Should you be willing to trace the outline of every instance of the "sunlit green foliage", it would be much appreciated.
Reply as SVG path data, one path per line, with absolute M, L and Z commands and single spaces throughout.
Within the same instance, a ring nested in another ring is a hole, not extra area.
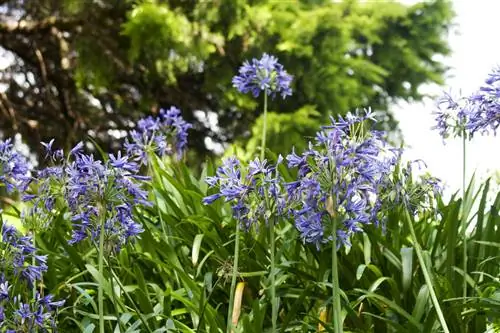
M 280 126 L 274 129 L 272 147 L 276 151 L 288 151 L 294 142 L 297 128 L 305 135 L 313 135 L 313 121 L 318 127 L 329 114 L 343 114 L 356 108 L 369 107 L 388 115 L 380 126 L 395 129 L 395 123 L 388 110 L 389 104 L 397 99 L 413 100 L 421 98 L 418 88 L 425 83 L 442 83 L 445 67 L 439 60 L 450 52 L 446 40 L 452 17 L 451 4 L 445 0 L 426 1 L 410 6 L 388 1 L 276 1 L 266 0 L 176 1 L 144 0 L 124 1 L 29 0 L 4 2 L 5 16 L 0 22 L 0 45 L 10 52 L 13 60 L 5 70 L 8 88 L 5 96 L 16 112 L 10 113 L 0 125 L 7 136 L 19 131 L 34 150 L 38 149 L 38 141 L 54 138 L 69 147 L 86 135 L 90 135 L 103 147 L 117 147 L 118 130 L 130 128 L 131 124 L 142 116 L 175 105 L 182 110 L 186 119 L 194 124 L 194 134 L 190 144 L 198 157 L 207 153 L 206 136 L 218 143 L 236 142 L 236 146 L 253 149 L 256 131 L 251 129 L 262 110 L 262 105 L 236 92 L 231 85 L 231 78 L 244 60 L 260 56 L 264 52 L 275 54 L 288 71 L 294 75 L 294 95 L 284 103 L 270 102 L 270 110 L 276 112 Z M 217 126 L 195 116 L 196 110 L 215 115 Z M 27 28 L 18 28 L 19 12 L 28 23 Z M 27 75 L 25 86 L 17 83 L 18 74 Z

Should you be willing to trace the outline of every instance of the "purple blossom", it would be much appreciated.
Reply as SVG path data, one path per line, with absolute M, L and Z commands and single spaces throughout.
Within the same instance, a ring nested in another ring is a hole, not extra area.
M 0 314 L 0 330 L 7 332 L 32 332 L 37 331 L 46 332 L 50 329 L 55 332 L 57 309 L 63 305 L 65 301 L 55 301 L 51 294 L 41 297 L 37 292 L 34 296 L 31 292 L 24 292 L 30 290 L 42 281 L 42 275 L 47 269 L 45 256 L 36 255 L 37 250 L 34 246 L 30 236 L 24 236 L 12 226 L 0 223 L 1 234 L 0 249 L 1 256 L 0 261 Z
M 1 228 L 2 241 L 0 250 L 6 251 L 8 255 L 4 255 L 0 260 L 0 271 L 4 274 L 9 272 L 18 278 L 23 280 L 31 286 L 35 285 L 36 281 L 40 280 L 43 274 L 47 269 L 46 260 L 46 256 L 41 256 L 36 254 L 36 249 L 30 236 L 23 236 L 13 227 L 6 224 L 3 224 Z
M 255 224 L 260 219 L 264 219 L 267 223 L 270 215 L 266 215 L 266 212 L 272 212 L 275 214 L 280 214 L 284 211 L 285 205 L 285 201 L 282 194 L 282 182 L 277 167 L 282 160 L 281 156 L 276 165 L 269 165 L 266 160 L 261 161 L 257 158 L 249 163 L 247 167 L 243 166 L 236 157 L 231 157 L 224 160 L 222 164 L 217 170 L 215 176 L 207 177 L 206 181 L 210 187 L 218 187 L 218 192 L 214 194 L 206 196 L 203 200 L 204 205 L 210 204 L 219 199 L 223 198 L 225 202 L 231 202 L 233 213 L 233 217 L 248 228 Z
M 52 210 L 58 207 L 62 209 L 67 207 L 70 213 L 73 229 L 70 244 L 78 243 L 88 238 L 94 239 L 99 236 L 102 224 L 104 224 L 107 241 L 115 250 L 140 234 L 144 230 L 134 216 L 133 209 L 137 206 L 152 205 L 148 200 L 148 192 L 143 189 L 144 182 L 151 178 L 139 175 L 139 165 L 129 156 L 119 152 L 115 155 L 110 153 L 108 160 L 104 162 L 97 159 L 93 155 L 82 152 L 83 144 L 78 144 L 71 152 L 67 159 L 53 160 L 54 164 L 38 172 L 36 177 L 39 185 L 39 190 L 36 194 L 25 197 L 32 203 L 32 209 L 23 215 L 30 226 L 46 226 L 54 214 Z M 53 141 L 43 145 L 52 149 Z M 145 123 L 140 126 L 150 126 Z
M 393 171 L 397 159 L 395 150 L 384 141 L 382 133 L 360 130 L 363 122 L 374 119 L 369 110 L 363 114 L 350 114 L 338 120 L 331 118 L 331 125 L 322 127 L 321 131 L 316 134 L 316 143 L 310 143 L 309 148 L 300 156 L 293 152 L 287 157 L 289 167 L 298 167 L 297 180 L 286 185 L 290 206 L 290 213 L 305 243 L 314 243 L 319 249 L 320 244 L 331 240 L 332 232 L 336 232 L 341 244 L 349 246 L 349 238 L 355 233 L 362 231 L 362 226 L 368 224 L 378 224 L 382 197 L 381 193 L 389 184 L 389 176 Z M 330 216 L 334 216 L 341 225 L 333 231 Z
M 65 166 L 66 188 L 64 198 L 68 204 L 72 217 L 74 229 L 70 243 L 77 243 L 89 236 L 93 239 L 99 235 L 102 222 L 105 226 L 106 240 L 115 242 L 117 246 L 125 244 L 129 238 L 133 238 L 143 231 L 142 226 L 133 217 L 132 210 L 135 205 L 151 205 L 147 199 L 147 192 L 141 188 L 141 181 L 137 180 L 136 175 L 138 168 L 136 163 L 130 161 L 128 156 L 112 155 L 106 163 L 94 159 L 93 155 L 78 154 L 73 162 Z M 103 216 L 106 220 L 102 221 Z
M 261 59 L 253 59 L 251 62 L 245 61 L 239 70 L 239 75 L 235 76 L 232 81 L 234 87 L 243 93 L 251 92 L 254 97 L 258 97 L 261 91 L 263 91 L 274 98 L 277 93 L 280 93 L 283 99 L 292 94 L 292 90 L 290 86 L 293 77 L 285 71 L 282 65 L 278 63 L 278 59 L 275 57 L 264 53 Z
M 26 189 L 30 181 L 29 172 L 29 166 L 26 158 L 16 151 L 14 149 L 11 138 L 4 141 L 0 141 L 0 186 L 5 186 L 8 192 L 11 193 L 15 191 L 24 192 Z
M 169 155 L 176 155 L 179 160 L 182 156 L 187 146 L 188 131 L 192 126 L 183 119 L 180 110 L 174 106 L 166 110 L 161 109 L 158 117 L 154 117 L 150 116 L 138 121 L 136 129 L 130 132 L 130 141 L 127 139 L 125 146 L 127 154 L 138 157 L 141 163 L 147 163 L 147 153 L 155 153 L 160 156 Z
M 496 136 L 496 131 L 500 125 L 500 67 L 492 70 L 483 84 L 476 93 L 465 97 L 454 98 L 447 94 L 438 101 L 438 110 L 436 113 L 436 124 L 432 129 L 437 129 L 442 137 L 446 138 L 450 136 L 465 136 L 471 139 L 475 133 L 488 134 L 491 130 Z

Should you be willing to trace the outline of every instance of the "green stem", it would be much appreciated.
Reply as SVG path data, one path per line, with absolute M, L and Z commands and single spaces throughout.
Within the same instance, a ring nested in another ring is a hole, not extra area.
M 37 249 L 36 248 L 36 235 L 34 229 L 33 231 L 32 240 L 33 248 Z M 37 288 L 35 283 L 33 283 L 32 294 L 33 292 L 33 299 L 36 299 L 36 288 Z M 32 265 L 35 266 L 36 266 L 36 260 L 34 256 L 33 255 L 32 261 Z
M 104 235 L 105 231 L 104 230 L 105 218 L 103 218 L 101 222 L 100 234 L 99 241 L 98 266 L 99 276 L 103 278 L 104 276 L 103 272 L 104 270 L 103 260 L 104 242 Z M 104 287 L 102 283 L 98 283 L 98 300 L 99 322 L 99 329 L 100 333 L 105 333 L 104 323 L 103 292 Z
M 270 257 L 271 263 L 271 294 L 272 316 L 272 332 L 275 333 L 276 331 L 277 316 L 278 314 L 277 309 L 278 311 L 277 305 L 275 279 L 275 234 L 274 230 L 276 225 L 274 225 L 275 221 L 271 222 L 269 226 L 270 232 L 270 247 L 271 245 L 270 253 L 271 259 Z
M 425 263 L 422 249 L 417 239 L 415 231 L 413 227 L 413 222 L 407 209 L 404 209 L 406 217 L 405 219 L 408 225 L 417 255 L 418 260 L 421 267 L 424 278 L 429 290 L 431 300 L 435 308 L 438 318 L 443 329 L 444 333 L 448 333 L 450 332 L 445 319 L 437 297 L 434 288 L 429 271 Z
M 234 297 L 236 285 L 237 276 L 238 272 L 239 247 L 240 235 L 240 222 L 236 221 L 235 241 L 234 254 L 234 258 L 232 272 L 232 276 L 230 294 L 228 313 L 227 324 L 227 328 L 226 333 L 232 333 L 232 320 L 234 301 Z
M 264 160 L 265 156 L 266 142 L 267 122 L 267 101 L 268 97 L 267 94 L 267 90 L 265 90 L 264 93 L 264 104 L 263 123 L 263 129 L 261 147 L 261 160 Z
M 343 326 L 341 312 L 341 303 L 339 282 L 338 273 L 337 243 L 337 219 L 334 217 L 332 217 L 333 227 L 332 238 L 332 297 L 333 311 L 333 315 L 334 333 L 343 333 Z
M 466 179 L 466 136 L 465 129 L 462 134 L 462 146 L 463 150 L 462 173 L 462 200 L 461 231 L 461 235 L 463 243 L 463 303 L 467 302 L 466 301 L 467 293 L 467 238 L 466 234 L 467 224 L 467 218 L 465 213 Z

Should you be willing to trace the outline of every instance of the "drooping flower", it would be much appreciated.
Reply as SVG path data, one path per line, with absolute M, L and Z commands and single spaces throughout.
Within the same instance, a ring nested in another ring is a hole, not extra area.
M 383 138 L 383 133 L 363 129 L 365 120 L 374 119 L 368 110 L 365 114 L 349 114 L 344 118 L 340 117 L 338 121 L 332 118 L 330 126 L 325 126 L 317 134 L 315 143 L 310 143 L 309 148 L 300 156 L 293 152 L 287 158 L 289 167 L 298 167 L 298 179 L 287 186 L 291 214 L 304 242 L 313 243 L 318 247 L 331 239 L 332 232 L 336 232 L 338 238 L 342 244 L 349 245 L 350 236 L 362 230 L 362 226 L 368 224 L 378 224 L 382 197 L 380 193 L 388 184 L 387 179 L 397 161 L 397 150 L 389 146 Z M 332 216 L 338 223 L 337 231 L 332 230 Z
M 277 94 L 281 94 L 283 99 L 292 94 L 292 90 L 290 86 L 293 77 L 287 73 L 283 66 L 279 63 L 276 57 L 264 53 L 261 59 L 253 59 L 251 62 L 245 61 L 239 70 L 239 75 L 235 76 L 232 81 L 234 87 L 243 93 L 251 92 L 254 97 L 258 97 L 261 91 L 266 93 L 274 98 Z
M 280 214 L 284 211 L 285 203 L 282 193 L 282 185 L 281 177 L 277 168 L 282 160 L 281 156 L 278 160 L 276 165 L 269 165 L 266 160 L 261 160 L 257 158 L 249 163 L 245 168 L 236 157 L 229 157 L 223 161 L 223 163 L 217 170 L 215 176 L 207 177 L 206 181 L 210 187 L 218 187 L 218 192 L 208 196 L 203 199 L 203 204 L 210 204 L 219 199 L 223 198 L 225 202 L 230 202 L 233 212 L 233 217 L 248 228 L 256 224 L 259 219 L 264 219 L 267 223 L 271 214 Z
M 4 141 L 0 141 L 0 186 L 5 186 L 8 192 L 10 193 L 16 190 L 21 192 L 25 191 L 30 181 L 29 172 L 29 165 L 25 157 L 15 150 L 11 138 Z
M 140 163 L 147 163 L 147 153 L 155 153 L 159 156 L 170 155 L 176 155 L 179 160 L 182 156 L 187 146 L 188 131 L 192 126 L 183 119 L 180 110 L 174 106 L 167 110 L 160 110 L 159 116 L 155 117 L 150 116 L 138 121 L 136 129 L 130 132 L 131 140 L 126 139 L 125 147 L 128 155 L 138 157 Z

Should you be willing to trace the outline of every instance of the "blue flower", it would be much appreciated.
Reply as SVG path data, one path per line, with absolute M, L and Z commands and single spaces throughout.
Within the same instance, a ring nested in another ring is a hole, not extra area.
M 7 332 L 32 332 L 37 331 L 46 332 L 50 329 L 55 332 L 57 309 L 63 305 L 65 301 L 56 301 L 51 294 L 41 297 L 37 292 L 34 296 L 31 292 L 24 292 L 38 286 L 42 279 L 42 275 L 47 269 L 46 256 L 36 255 L 37 251 L 30 236 L 24 236 L 12 226 L 0 223 L 1 227 L 0 256 L 0 289 L 0 330 Z M 18 290 L 23 292 L 17 295 L 11 295 Z
M 274 97 L 277 93 L 281 94 L 283 99 L 292 94 L 290 86 L 293 77 L 287 73 L 281 64 L 279 64 L 277 58 L 264 53 L 261 59 L 253 59 L 251 63 L 247 61 L 240 67 L 239 74 L 232 79 L 233 86 L 243 93 L 251 92 L 254 97 L 258 97 L 261 91 L 262 91 Z
M 92 240 L 98 237 L 103 223 L 109 248 L 117 249 L 139 235 L 143 230 L 142 226 L 136 219 L 133 213 L 135 207 L 152 205 L 148 198 L 148 192 L 141 187 L 151 178 L 139 175 L 139 165 L 133 158 L 120 152 L 116 154 L 109 154 L 109 159 L 105 161 L 98 160 L 91 154 L 84 154 L 83 149 L 83 144 L 81 143 L 72 149 L 67 159 L 52 159 L 53 164 L 35 174 L 38 185 L 38 193 L 28 195 L 24 198 L 32 203 L 32 208 L 23 215 L 31 229 L 38 231 L 37 227 L 46 227 L 54 214 L 53 209 L 68 209 L 73 226 L 70 244 L 76 244 L 90 237 Z M 139 125 L 144 128 L 152 128 L 154 124 L 143 122 Z M 52 151 L 53 140 L 43 146 Z M 36 271 L 31 270 L 26 273 L 37 275 Z
M 0 141 L 0 186 L 5 186 L 8 192 L 11 193 L 14 191 L 24 192 L 29 184 L 30 180 L 29 174 L 30 168 L 25 157 L 20 154 L 19 152 L 15 151 L 11 139 L 8 139 L 4 141 Z
M 176 155 L 179 160 L 181 158 L 187 146 L 188 140 L 188 131 L 192 126 L 182 118 L 181 112 L 177 107 L 172 107 L 166 110 L 161 109 L 158 117 L 154 117 L 150 116 L 138 121 L 137 128 L 129 133 L 131 138 L 130 142 L 127 138 L 125 146 L 128 155 L 139 157 L 140 163 L 147 163 L 147 153 L 155 153 L 159 156 L 170 155 Z
M 73 233 L 70 243 L 78 243 L 89 236 L 93 239 L 99 235 L 101 223 L 104 223 L 108 241 L 114 241 L 116 246 L 122 245 L 142 232 L 142 226 L 134 220 L 132 212 L 135 205 L 150 205 L 147 192 L 141 188 L 141 182 L 150 178 L 137 177 L 138 165 L 127 156 L 122 156 L 120 152 L 117 156 L 110 155 L 110 159 L 105 163 L 94 159 L 93 155 L 78 154 L 73 162 L 66 166 L 65 171 L 67 180 L 65 198 L 69 206 L 74 226 Z M 101 219 L 105 216 L 106 220 Z
M 439 130 L 440 135 L 444 138 L 451 136 L 465 136 L 471 139 L 475 133 L 480 132 L 481 134 L 493 131 L 494 135 L 500 124 L 500 67 L 494 69 L 477 92 L 469 96 L 464 97 L 454 98 L 447 94 L 438 101 L 438 110 L 436 113 L 436 125 L 432 128 Z
M 203 204 L 210 204 L 217 200 L 222 198 L 226 202 L 230 202 L 233 212 L 233 217 L 248 228 L 255 224 L 260 219 L 264 219 L 267 223 L 270 216 L 265 213 L 280 214 L 284 211 L 285 205 L 285 201 L 282 194 L 282 184 L 281 177 L 278 171 L 277 166 L 282 160 L 281 156 L 276 165 L 269 165 L 266 160 L 262 161 L 258 158 L 250 162 L 247 167 L 243 166 L 237 158 L 230 157 L 223 160 L 222 164 L 217 170 L 215 176 L 207 177 L 206 182 L 211 187 L 218 187 L 218 192 L 207 196 L 203 200 Z
M 331 118 L 331 125 L 323 126 L 321 131 L 316 135 L 316 142 L 310 144 L 308 149 L 300 156 L 293 152 L 287 157 L 289 167 L 298 167 L 297 180 L 286 185 L 290 207 L 290 213 L 304 242 L 315 244 L 318 248 L 321 243 L 328 242 L 335 231 L 342 245 L 349 246 L 349 238 L 355 233 L 362 231 L 362 226 L 368 224 L 378 224 L 383 190 L 389 185 L 389 177 L 392 173 L 397 160 L 396 155 L 398 151 L 388 145 L 380 132 L 359 130 L 365 121 L 373 120 L 373 116 L 369 110 L 362 114 L 350 114 L 338 120 Z M 333 231 L 331 217 L 335 218 L 340 225 Z

